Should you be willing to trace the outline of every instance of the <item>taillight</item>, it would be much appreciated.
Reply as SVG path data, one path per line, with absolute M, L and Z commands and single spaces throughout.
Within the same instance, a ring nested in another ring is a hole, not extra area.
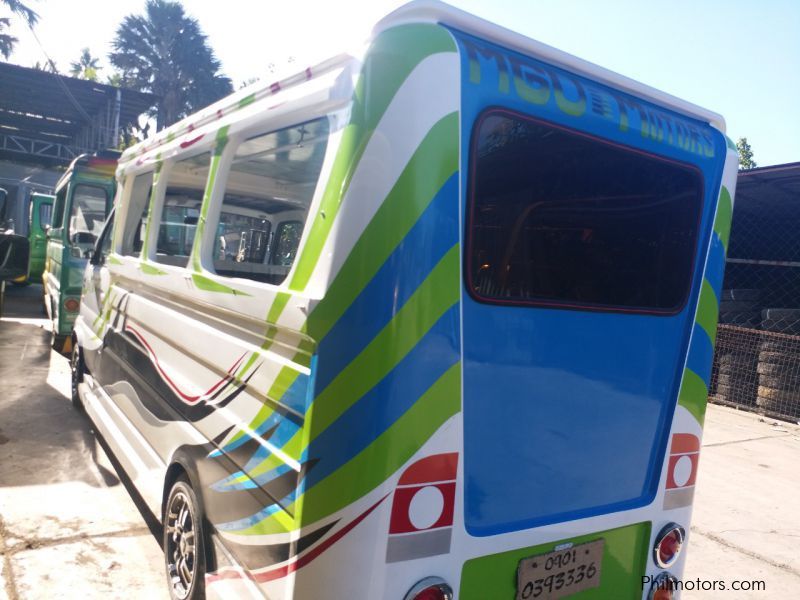
M 405 595 L 404 600 L 452 600 L 453 596 L 452 588 L 442 579 L 438 577 L 428 577 L 415 584 Z
M 677 580 L 674 576 L 667 572 L 661 572 L 653 581 L 648 596 L 648 600 L 672 600 L 677 589 Z
M 79 312 L 80 303 L 78 299 L 74 298 L 68 298 L 64 303 L 64 307 L 66 311 L 71 312 Z
M 668 568 L 674 564 L 678 558 L 685 540 L 685 532 L 682 527 L 674 523 L 671 523 L 663 528 L 656 538 L 653 553 L 654 561 L 658 567 L 664 569 Z

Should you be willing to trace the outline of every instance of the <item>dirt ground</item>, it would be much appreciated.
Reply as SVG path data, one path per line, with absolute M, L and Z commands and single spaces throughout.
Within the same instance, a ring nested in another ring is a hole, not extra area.
M 87 419 L 73 409 L 69 400 L 68 360 L 50 351 L 48 326 L 40 310 L 41 286 L 10 289 L 5 315 L 0 324 L 0 590 L 0 598 L 26 599 L 167 598 L 158 525 L 96 440 Z M 800 427 L 719 406 L 709 406 L 684 580 L 723 581 L 728 587 L 735 581 L 764 581 L 764 591 L 685 591 L 684 600 L 794 598 L 800 588 L 800 452 Z

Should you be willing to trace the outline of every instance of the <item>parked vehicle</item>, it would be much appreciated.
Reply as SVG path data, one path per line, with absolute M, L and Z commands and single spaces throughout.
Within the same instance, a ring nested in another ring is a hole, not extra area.
M 41 282 L 44 270 L 47 247 L 47 231 L 50 227 L 53 205 L 55 197 L 48 194 L 32 193 L 30 197 L 30 215 L 28 236 L 30 251 L 27 282 Z
M 87 255 L 93 248 L 111 207 L 115 190 L 114 174 L 118 152 L 105 151 L 89 155 L 82 155 L 75 159 L 56 185 L 51 227 L 47 232 L 46 255 L 43 276 L 45 309 L 52 322 L 53 347 L 60 352 L 69 353 L 71 349 L 73 325 L 79 309 L 83 271 L 87 262 Z
M 27 273 L 28 261 L 28 240 L 24 237 L 15 233 L 13 227 L 13 221 L 7 217 L 7 193 L 5 189 L 0 188 L 0 317 L 3 314 L 6 282 L 15 280 Z
M 585 591 L 585 598 L 640 599 L 681 576 L 690 517 L 738 158 L 720 116 L 437 2 L 408 4 L 379 23 L 363 55 L 341 55 L 272 84 L 248 87 L 126 151 L 119 162 L 115 223 L 104 228 L 86 272 L 72 358 L 73 392 L 163 525 L 165 560 L 171 596 L 196 598 L 208 591 L 231 597 L 308 598 L 550 598 Z

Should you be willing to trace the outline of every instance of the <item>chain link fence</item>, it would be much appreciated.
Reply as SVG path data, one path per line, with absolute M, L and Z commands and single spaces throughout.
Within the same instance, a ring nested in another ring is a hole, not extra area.
M 759 187 L 766 189 L 762 183 L 747 181 L 740 175 L 740 185 L 744 183 L 742 197 L 737 196 L 720 308 L 719 321 L 709 400 L 755 411 L 774 417 L 796 421 L 800 418 L 800 207 L 785 199 L 800 200 L 800 194 L 776 195 L 773 188 L 760 195 Z

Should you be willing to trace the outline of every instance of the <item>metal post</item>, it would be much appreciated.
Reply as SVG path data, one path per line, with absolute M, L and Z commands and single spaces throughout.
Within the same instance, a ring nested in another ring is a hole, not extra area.
M 108 146 L 115 149 L 119 143 L 119 127 L 121 107 L 121 89 L 117 87 L 114 108 L 114 116 L 113 136 L 112 143 Z

